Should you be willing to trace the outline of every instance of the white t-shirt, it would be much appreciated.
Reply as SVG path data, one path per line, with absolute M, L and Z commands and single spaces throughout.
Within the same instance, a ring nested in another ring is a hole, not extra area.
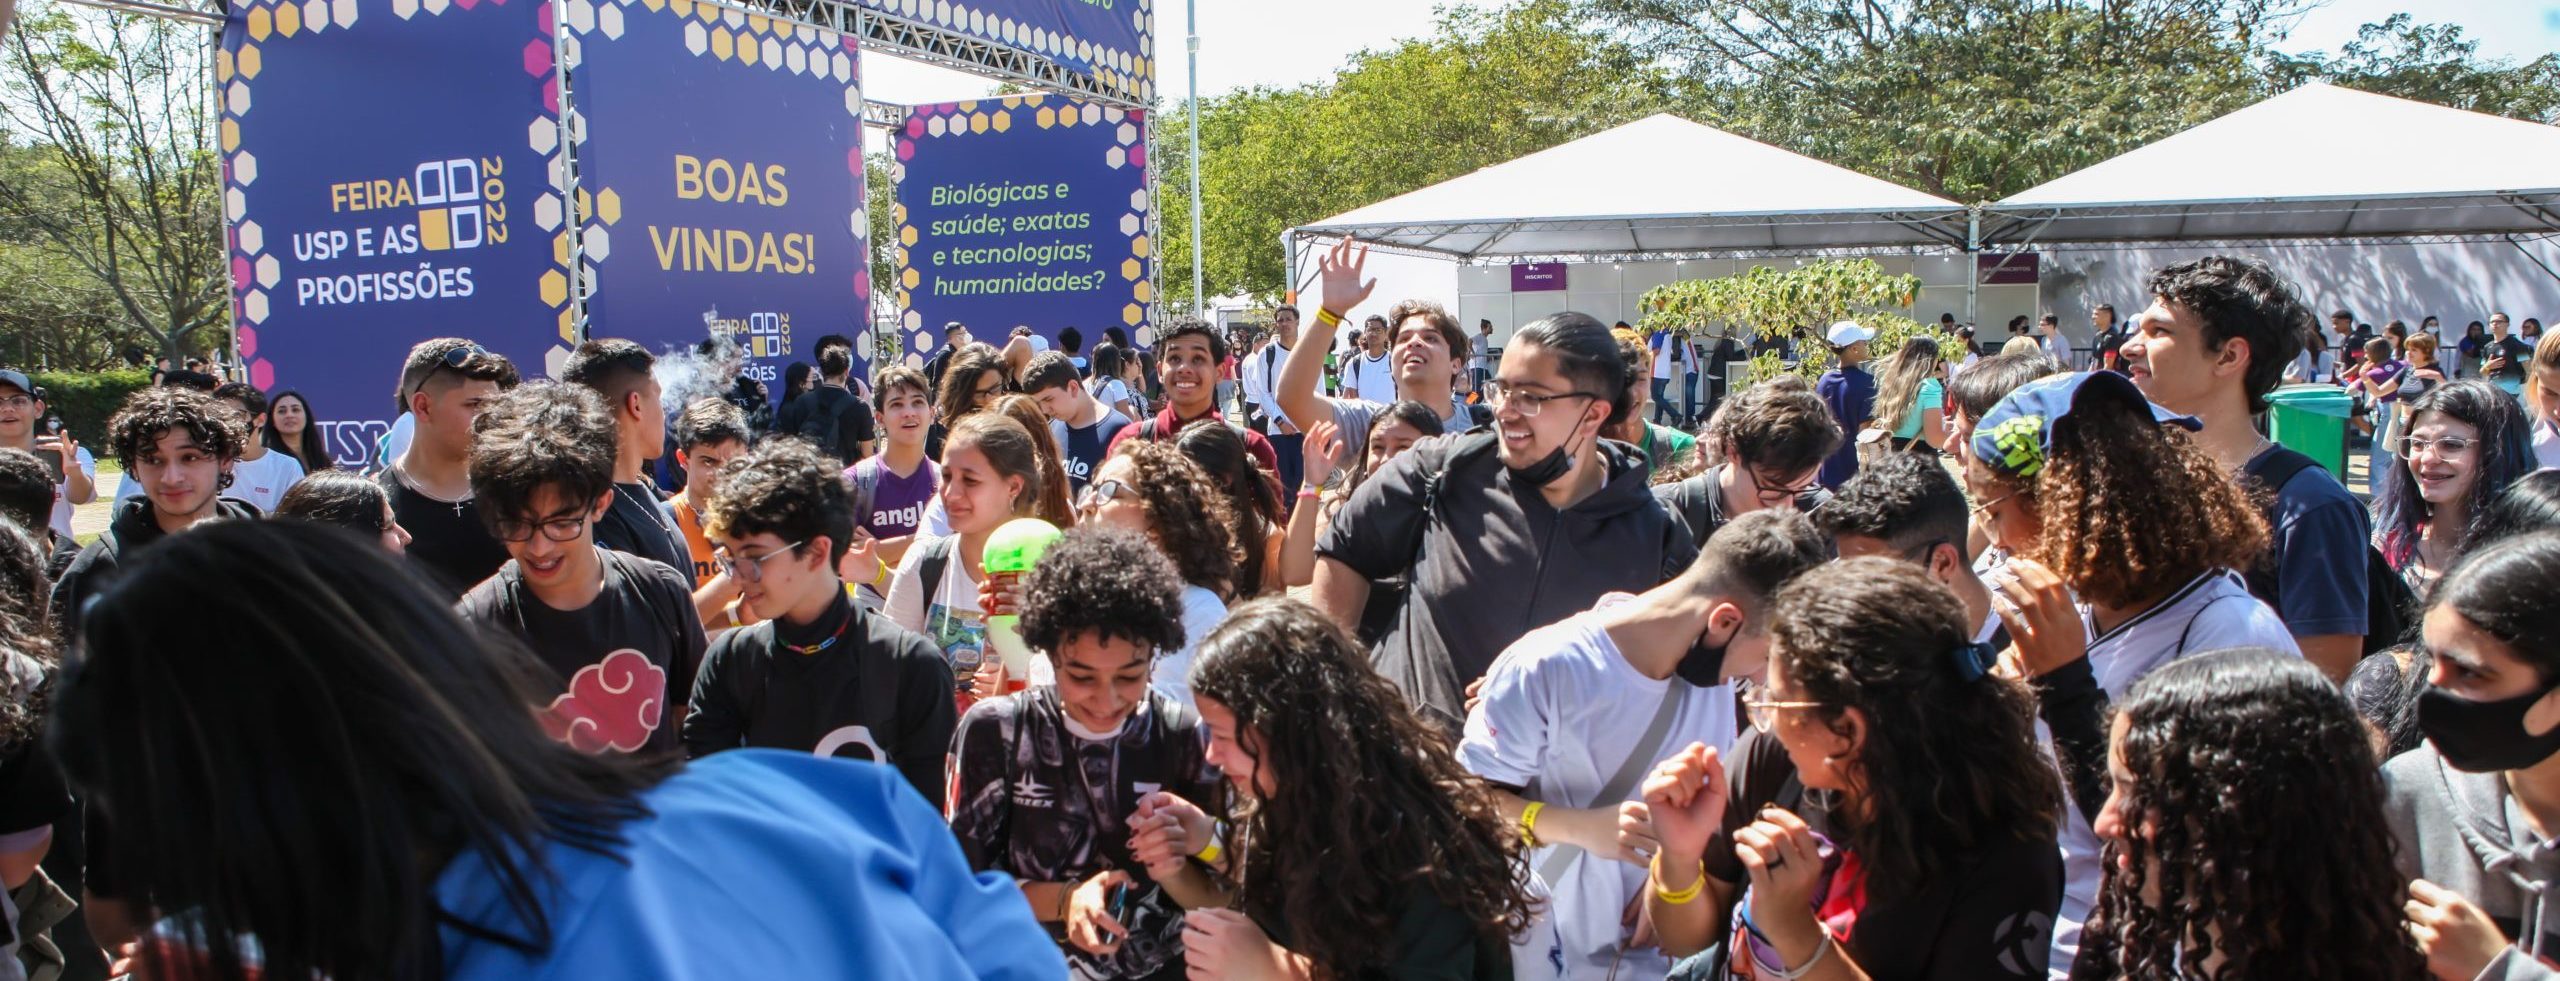
M 1226 619 L 1227 607 L 1214 591 L 1195 585 L 1185 585 L 1182 594 L 1183 611 L 1181 621 L 1186 641 L 1181 649 L 1159 655 L 1152 669 L 1151 687 L 1190 708 L 1197 708 L 1186 676 L 1194 653 L 1205 637 Z
M 2261 647 L 2301 656 L 2298 645 L 2276 612 L 2248 592 L 2244 580 L 2236 573 L 2218 570 L 2191 581 L 2162 603 L 2103 634 L 2095 635 L 2087 654 L 2100 686 L 2112 701 L 2122 702 L 2136 682 L 2155 669 L 2190 654 L 2239 647 Z M 2056 925 L 2050 971 L 2056 981 L 2067 978 L 2082 926 L 2092 908 L 2102 879 L 2100 844 L 2076 802 L 2067 801 L 2059 840 L 2065 864 L 2065 889 Z
M 2548 420 L 2536 420 L 2532 428 L 2533 438 L 2533 448 L 2539 468 L 2546 469 L 2560 468 L 2560 428 L 2556 428 Z
M 298 459 L 284 453 L 270 450 L 256 461 L 242 460 L 233 464 L 234 483 L 219 496 L 246 502 L 258 508 L 262 514 L 272 512 L 276 503 L 291 486 L 306 474 Z M 120 508 L 123 501 L 143 496 L 144 489 L 141 481 L 128 473 L 121 483 L 116 496 Z
M 893 622 L 928 639 L 954 666 L 956 674 L 973 672 L 987 654 L 984 617 L 978 599 L 978 584 L 967 575 L 956 538 L 948 542 L 949 551 L 931 604 L 925 602 L 921 566 L 931 543 L 950 537 L 919 534 L 895 570 L 883 608 Z
M 1734 689 L 1727 684 L 1703 689 L 1676 679 L 1649 679 L 1630 664 L 1591 612 L 1533 631 L 1508 647 L 1488 669 L 1481 703 L 1469 714 L 1456 758 L 1470 771 L 1492 782 L 1524 787 L 1524 797 L 1558 807 L 1616 806 L 1593 799 L 1633 752 L 1658 758 L 1696 741 L 1729 752 L 1738 735 Z M 1672 964 L 1659 950 L 1619 950 L 1628 937 L 1622 914 L 1646 883 L 1646 868 L 1584 853 L 1545 886 L 1553 905 L 1513 946 L 1514 976 L 1523 979 L 1602 977 L 1617 960 L 1619 978 L 1659 978 Z M 1678 698 L 1675 718 L 1658 751 L 1637 746 L 1667 695 Z M 1540 868 L 1554 848 L 1540 847 L 1529 857 L 1532 869 Z M 1622 799 L 1641 800 L 1640 781 Z M 1564 973 L 1556 973 L 1554 957 L 1560 953 Z
M 72 523 L 75 508 L 67 499 L 68 472 L 56 485 L 56 495 L 49 522 L 52 532 L 61 539 L 66 541 L 74 539 Z M 93 491 L 96 477 L 96 461 L 86 446 L 75 449 L 75 464 L 78 470 L 93 483 Z M 38 450 L 33 451 L 50 457 L 52 451 Z
M 1353 357 L 1344 373 L 1347 385 L 1355 387 L 1359 398 L 1375 401 L 1394 402 L 1396 392 L 1392 354 L 1384 353 L 1372 358 L 1364 353 Z

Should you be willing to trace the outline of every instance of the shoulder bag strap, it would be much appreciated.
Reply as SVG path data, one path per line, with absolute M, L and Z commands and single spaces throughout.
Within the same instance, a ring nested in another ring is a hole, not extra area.
M 1661 754 L 1663 744 L 1677 715 L 1682 697 L 1690 685 L 1674 677 L 1666 681 L 1663 695 L 1645 730 L 1608 780 L 1587 807 L 1602 807 L 1624 799 Z M 1541 880 L 1552 883 L 1583 850 L 1577 846 L 1557 845 L 1538 869 Z

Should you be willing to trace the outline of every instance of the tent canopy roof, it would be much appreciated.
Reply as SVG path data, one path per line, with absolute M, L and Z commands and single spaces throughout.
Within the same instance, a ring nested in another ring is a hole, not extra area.
M 1344 237 L 1459 257 L 1617 255 L 1961 244 L 1961 205 L 1668 114 L 1659 114 L 1295 229 L 1293 233 Z
M 1986 237 L 1995 240 L 2100 241 L 2257 238 L 2360 238 L 2560 231 L 2560 128 L 2314 82 L 2020 193 L 1989 207 L 2003 221 L 1985 221 Z

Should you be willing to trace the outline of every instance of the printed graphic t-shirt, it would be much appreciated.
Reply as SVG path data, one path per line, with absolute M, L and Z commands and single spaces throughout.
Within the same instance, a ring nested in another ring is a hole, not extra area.
M 858 481 L 865 472 L 874 474 L 877 481 L 868 513 L 856 515 L 856 523 L 877 538 L 885 539 L 913 535 L 923 523 L 923 514 L 937 487 L 937 468 L 931 459 L 924 460 L 908 475 L 900 476 L 883 464 L 881 456 L 874 456 L 847 468 L 845 474 L 847 481 Z
M 955 686 L 969 682 L 988 655 L 985 623 L 978 600 L 978 584 L 965 573 L 956 535 L 917 540 L 907 551 L 896 570 L 884 608 L 892 621 L 900 626 L 923 635 L 944 657 L 955 674 Z M 923 568 L 926 555 L 938 548 L 947 554 L 928 603 Z
M 539 715 L 548 734 L 584 752 L 672 754 L 678 750 L 677 727 L 705 649 L 704 635 L 682 574 L 662 563 L 600 548 L 605 584 L 595 599 L 580 610 L 560 611 L 543 604 L 523 582 L 519 565 L 512 560 L 461 599 L 457 612 L 478 626 L 514 636 L 528 648 L 560 685 Z
M 1130 424 L 1131 420 L 1114 409 L 1106 409 L 1092 425 L 1079 428 L 1070 426 L 1061 420 L 1050 420 L 1051 433 L 1061 452 L 1063 464 L 1069 479 L 1071 496 L 1081 492 L 1105 460 L 1108 448 L 1121 429 Z

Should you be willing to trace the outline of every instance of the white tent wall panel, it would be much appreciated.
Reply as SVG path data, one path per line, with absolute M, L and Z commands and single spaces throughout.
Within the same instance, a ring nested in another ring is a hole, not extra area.
M 2393 319 L 2405 319 L 2413 331 L 2424 316 L 2440 316 L 2447 336 L 2458 339 L 2467 323 L 2502 309 L 2517 321 L 2534 316 L 2548 326 L 2560 320 L 2560 281 L 2535 263 L 2560 271 L 2560 239 L 2523 240 L 2521 248 L 2505 242 L 2425 244 L 2264 245 L 2236 248 L 2153 247 L 2045 252 L 2041 299 L 2084 344 L 2089 312 L 2099 303 L 2112 303 L 2128 319 L 2150 304 L 2146 283 L 2151 274 L 2173 263 L 2212 254 L 2243 254 L 2261 257 L 2293 284 L 2325 329 L 2327 313 L 2343 307 L 2378 329 Z

